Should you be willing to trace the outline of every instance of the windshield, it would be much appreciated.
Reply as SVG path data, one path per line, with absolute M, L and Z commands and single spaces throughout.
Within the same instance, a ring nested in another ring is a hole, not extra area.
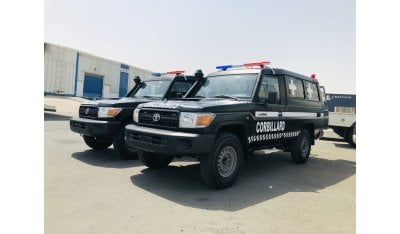
M 240 98 L 251 98 L 256 82 L 258 74 L 254 73 L 255 74 L 242 74 L 226 75 L 211 77 L 207 78 L 195 95 L 196 96 L 208 97 L 229 96 Z
M 136 91 L 135 97 L 156 97 L 163 98 L 170 84 L 170 81 L 168 80 L 163 80 L 161 81 L 146 81 L 143 83 L 141 85 L 137 92 Z

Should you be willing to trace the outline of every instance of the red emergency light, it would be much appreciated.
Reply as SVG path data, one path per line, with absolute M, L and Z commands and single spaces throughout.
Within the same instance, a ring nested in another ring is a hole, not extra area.
M 316 78 L 316 74 L 311 74 L 311 76 L 310 77 L 314 79 Z
M 243 64 L 243 66 L 250 67 L 257 66 L 264 67 L 264 65 L 268 65 L 271 63 L 268 61 L 263 61 L 259 62 L 247 63 Z
M 185 73 L 185 71 L 181 70 L 177 70 L 175 71 L 170 71 L 166 73 L 169 74 L 177 75 Z
M 267 65 L 271 63 L 268 61 L 263 61 L 261 62 L 245 63 L 246 64 L 238 65 L 221 65 L 216 67 L 216 69 L 221 69 L 219 70 L 226 71 L 227 69 L 234 68 L 241 68 L 246 67 L 246 68 L 258 66 L 262 68 L 264 68 L 264 65 Z

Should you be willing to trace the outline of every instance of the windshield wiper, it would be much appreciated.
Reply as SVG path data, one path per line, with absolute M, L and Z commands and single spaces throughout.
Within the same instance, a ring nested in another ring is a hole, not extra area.
M 233 96 L 225 95 L 217 95 L 212 97 L 217 98 L 228 98 L 236 100 L 241 100 L 238 98 Z
M 207 98 L 205 96 L 197 95 L 195 96 L 189 98 Z

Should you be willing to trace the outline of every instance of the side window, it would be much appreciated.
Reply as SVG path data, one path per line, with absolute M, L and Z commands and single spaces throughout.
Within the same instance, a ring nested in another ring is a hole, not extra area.
M 306 91 L 307 100 L 315 101 L 319 101 L 320 100 L 319 98 L 317 86 L 316 84 L 308 81 L 304 81 L 305 85 Z
M 279 82 L 278 78 L 275 77 L 263 76 L 262 82 L 258 93 L 259 100 L 262 102 L 266 102 L 272 104 L 280 104 L 280 95 Z
M 300 80 L 292 77 L 288 77 L 286 78 L 286 82 L 288 97 L 293 98 L 302 99 L 306 98 L 304 96 L 304 91 L 303 82 Z
M 320 92 L 322 100 L 323 101 L 325 102 L 326 101 L 326 97 L 325 90 L 323 86 L 320 86 Z

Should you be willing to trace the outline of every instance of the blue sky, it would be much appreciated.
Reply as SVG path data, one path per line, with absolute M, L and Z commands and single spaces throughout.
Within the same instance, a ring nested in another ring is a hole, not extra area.
M 214 71 L 216 65 L 229 64 L 240 64 L 248 62 L 267 60 L 271 62 L 271 67 L 283 68 L 306 75 L 315 73 L 321 84 L 331 93 L 355 93 L 355 0 L 305 0 L 299 1 L 291 0 L 283 1 L 265 0 L 231 1 L 223 0 L 215 1 L 207 0 L 199 1 L 171 0 L 167 1 L 155 0 L 116 0 L 112 1 L 90 0 L 81 1 L 71 0 L 45 0 L 44 31 L 44 41 L 77 49 L 100 56 L 150 70 L 163 72 L 168 70 L 183 69 L 190 74 L 200 67 L 206 73 Z

